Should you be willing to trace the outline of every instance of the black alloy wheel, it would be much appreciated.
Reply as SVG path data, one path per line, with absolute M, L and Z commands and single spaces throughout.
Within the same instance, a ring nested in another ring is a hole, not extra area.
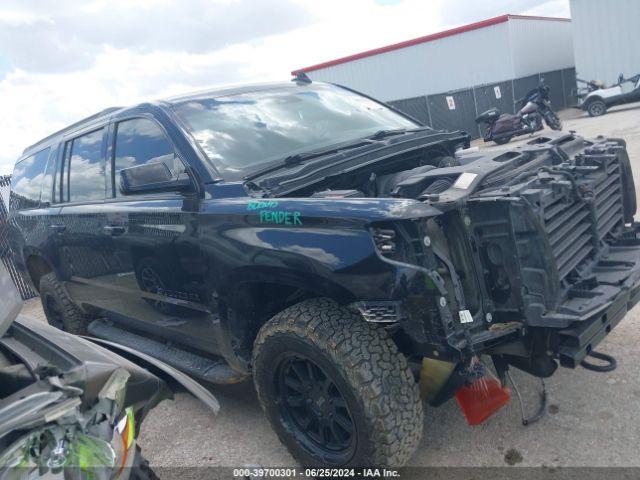
M 406 464 L 417 447 L 423 432 L 423 411 L 416 380 L 406 360 L 386 331 L 366 323 L 359 314 L 326 298 L 312 298 L 286 308 L 262 326 L 254 343 L 252 366 L 254 381 L 260 404 L 279 438 L 299 462 L 306 467 L 335 467 L 401 466 Z
M 348 460 L 353 454 L 357 437 L 355 424 L 345 398 L 325 371 L 309 358 L 298 354 L 286 354 L 277 368 L 277 386 L 279 398 L 279 406 L 283 422 L 296 436 L 306 449 L 313 451 L 331 464 L 339 464 Z

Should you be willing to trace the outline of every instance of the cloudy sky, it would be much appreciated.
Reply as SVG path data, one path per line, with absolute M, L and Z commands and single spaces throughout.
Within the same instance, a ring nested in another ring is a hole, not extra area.
M 568 0 L 181 0 L 1 0 L 0 8 L 0 174 L 10 173 L 15 159 L 26 146 L 76 120 L 109 106 L 124 105 L 215 85 L 256 81 L 286 80 L 293 69 L 416 37 L 506 13 L 558 16 L 569 17 Z

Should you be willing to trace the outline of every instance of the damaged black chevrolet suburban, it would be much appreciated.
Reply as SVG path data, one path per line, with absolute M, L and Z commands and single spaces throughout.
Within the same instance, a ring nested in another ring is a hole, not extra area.
M 634 186 L 624 140 L 604 138 L 588 140 L 571 133 L 537 138 L 510 150 L 465 152 L 470 138 L 465 133 L 436 131 L 379 102 L 342 87 L 298 79 L 290 84 L 269 84 L 198 93 L 133 107 L 108 109 L 52 135 L 25 150 L 13 173 L 11 201 L 12 247 L 22 272 L 39 290 L 49 323 L 71 332 L 85 333 L 145 352 L 207 382 L 234 383 L 252 374 L 259 399 L 274 429 L 293 454 L 305 465 L 402 465 L 411 457 L 422 435 L 423 409 L 417 382 L 426 384 L 431 405 L 441 404 L 474 379 L 479 355 L 491 356 L 502 381 L 510 364 L 540 378 L 552 375 L 558 365 L 576 368 L 639 299 L 640 255 Z

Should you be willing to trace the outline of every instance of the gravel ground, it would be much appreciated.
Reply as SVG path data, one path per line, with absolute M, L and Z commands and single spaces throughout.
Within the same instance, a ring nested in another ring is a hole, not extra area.
M 581 369 L 573 370 L 561 369 L 546 383 L 550 399 L 548 413 L 540 422 L 527 427 L 521 426 L 519 409 L 515 400 L 481 426 L 468 427 L 454 400 L 437 409 L 427 407 L 424 428 L 424 439 L 409 465 L 418 466 L 442 466 L 495 467 L 510 465 L 559 467 L 575 466 L 640 467 L 640 347 L 640 309 L 635 308 L 599 347 L 601 351 L 615 355 L 618 360 L 618 369 L 611 373 L 596 373 Z M 188 466 L 216 466 L 239 467 L 250 465 L 273 466 L 295 466 L 295 462 L 278 440 L 262 414 L 251 381 L 228 387 L 211 387 L 223 407 L 216 418 L 196 400 L 186 393 L 177 394 L 174 401 L 165 401 L 151 412 L 143 426 L 139 441 L 154 468 Z M 626 139 L 638 187 L 640 183 L 640 103 L 613 109 L 601 118 L 590 118 L 576 109 L 562 112 L 565 130 L 575 130 L 586 138 L 601 134 Z M 514 370 L 514 376 L 530 413 L 537 407 L 540 381 Z M 43 318 L 38 299 L 26 303 L 23 313 Z M 197 478 L 204 475 L 177 470 L 169 475 Z M 421 478 L 420 474 L 408 469 L 403 478 Z M 509 145 L 528 141 L 528 137 Z

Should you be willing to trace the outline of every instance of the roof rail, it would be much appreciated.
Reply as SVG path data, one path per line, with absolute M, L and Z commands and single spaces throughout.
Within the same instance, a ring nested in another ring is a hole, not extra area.
M 46 141 L 54 137 L 92 120 L 99 118 L 103 116 L 121 109 L 122 107 L 110 107 L 84 118 L 53 133 L 45 137 L 24 149 L 23 154 L 29 150 Z

